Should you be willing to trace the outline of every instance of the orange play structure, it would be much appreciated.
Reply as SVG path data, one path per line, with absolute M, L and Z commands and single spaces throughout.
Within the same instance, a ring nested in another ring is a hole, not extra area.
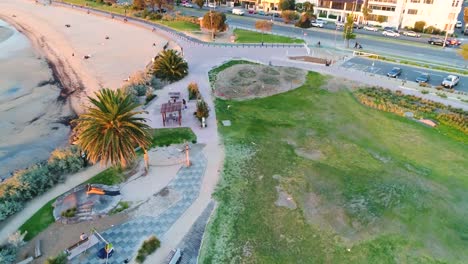
M 87 192 L 86 193 L 87 195 L 92 194 L 104 195 L 105 193 L 105 191 L 104 190 L 99 188 L 93 187 L 89 185 L 88 188 Z

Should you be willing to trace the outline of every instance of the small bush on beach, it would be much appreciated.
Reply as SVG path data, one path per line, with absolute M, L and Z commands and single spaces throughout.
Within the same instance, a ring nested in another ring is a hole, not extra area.
M 10 264 L 11 263 L 15 263 L 16 258 L 17 248 L 10 244 L 8 244 L 6 245 L 0 246 L 0 263 Z
M 151 254 L 157 250 L 160 246 L 160 242 L 155 236 L 151 236 L 149 239 L 145 240 L 140 248 L 136 257 L 136 262 L 141 263 L 143 263 L 147 256 Z
M 188 64 L 178 52 L 174 50 L 170 49 L 161 52 L 155 60 L 153 66 L 153 72 L 154 76 L 164 81 L 168 81 L 172 82 L 180 80 L 185 77 L 188 73 Z
M 209 115 L 209 111 L 210 111 L 208 106 L 206 102 L 202 99 L 197 102 L 197 109 L 195 113 L 195 116 L 200 120 L 203 118 L 207 118 Z

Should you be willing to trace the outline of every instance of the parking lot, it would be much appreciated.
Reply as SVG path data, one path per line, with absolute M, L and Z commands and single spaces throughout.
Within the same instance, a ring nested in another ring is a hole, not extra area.
M 354 57 L 343 64 L 342 66 L 346 68 L 350 68 L 362 71 L 381 75 L 386 76 L 389 71 L 394 67 L 398 67 L 402 69 L 402 73 L 398 78 L 403 80 L 410 81 L 414 82 L 417 77 L 422 73 L 430 73 L 430 79 L 429 84 L 436 86 L 440 85 L 444 77 L 450 74 L 450 73 L 420 68 L 415 67 L 406 65 L 398 65 L 386 62 L 359 57 Z M 460 80 L 459 84 L 454 89 L 461 91 L 468 92 L 468 77 L 460 75 L 457 76 L 460 76 Z

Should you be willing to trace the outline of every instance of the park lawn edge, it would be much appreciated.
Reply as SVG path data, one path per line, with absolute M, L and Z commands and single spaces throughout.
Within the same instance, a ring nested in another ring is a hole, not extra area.
M 236 43 L 262 43 L 262 34 L 264 43 L 281 44 L 301 44 L 305 43 L 303 39 L 290 37 L 281 35 L 277 35 L 266 33 L 257 32 L 252 30 L 242 29 L 236 28 L 233 32 L 236 37 Z

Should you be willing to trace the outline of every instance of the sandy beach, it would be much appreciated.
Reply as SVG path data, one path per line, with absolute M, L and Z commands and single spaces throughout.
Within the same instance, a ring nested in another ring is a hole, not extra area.
M 143 69 L 168 41 L 164 38 L 146 29 L 133 26 L 124 26 L 122 22 L 98 16 L 90 15 L 68 8 L 36 4 L 32 1 L 24 0 L 1 0 L 0 5 L 0 19 L 6 22 L 28 38 L 33 52 L 15 48 L 15 63 L 1 62 L 0 70 L 15 67 L 20 68 L 26 62 L 35 64 L 35 68 L 26 72 L 16 71 L 17 80 L 31 79 L 30 83 L 22 84 L 28 96 L 23 98 L 12 97 L 0 92 L 0 116 L 3 120 L 13 120 L 0 125 L 0 167 L 2 167 L 2 156 L 4 164 L 9 164 L 8 170 L 23 168 L 48 157 L 50 150 L 65 143 L 70 129 L 60 124 L 60 119 L 83 111 L 83 105 L 88 101 L 86 96 L 91 96 L 102 87 L 119 88 L 132 73 Z M 5 29 L 0 32 L 0 38 L 7 39 L 12 33 Z M 50 80 L 53 82 L 38 88 L 37 80 Z M 34 146 L 42 150 L 32 153 L 24 152 L 30 146 Z M 10 87 L 14 84 L 7 83 L 3 87 Z M 84 60 L 85 54 L 91 57 Z

